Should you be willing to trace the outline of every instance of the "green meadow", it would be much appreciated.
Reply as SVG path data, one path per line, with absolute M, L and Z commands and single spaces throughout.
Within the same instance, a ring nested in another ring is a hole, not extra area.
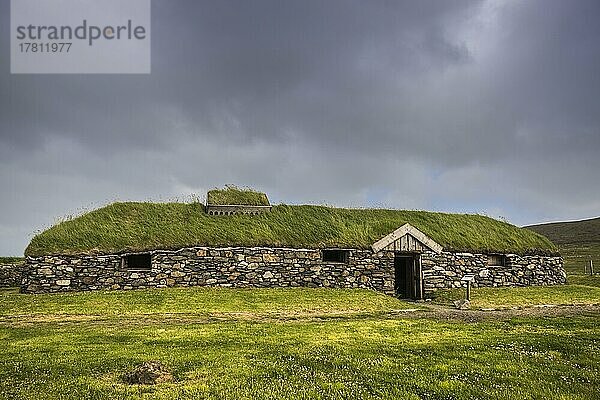
M 600 305 L 600 276 L 593 277 L 568 277 L 569 285 L 550 286 L 483 288 L 471 288 L 471 306 L 476 309 L 485 308 L 496 308 L 531 307 L 549 305 L 557 306 L 578 305 Z M 451 306 L 453 301 L 465 298 L 465 289 L 454 289 L 452 290 L 438 291 L 435 295 L 434 303 Z
M 564 259 L 564 267 L 568 274 L 589 274 L 590 270 L 590 260 L 593 264 L 595 274 L 600 273 L 600 242 L 593 243 L 576 243 L 560 244 L 560 252 Z
M 440 317 L 428 303 L 410 303 L 365 290 L 293 289 L 264 289 L 244 290 L 199 288 L 171 289 L 40 295 L 23 295 L 11 290 L 0 291 L 0 399 L 399 399 L 600 399 L 600 321 L 598 312 L 588 311 L 569 316 L 491 317 L 476 322 Z M 177 381 L 156 385 L 127 385 L 122 376 L 140 363 L 148 360 L 159 360 L 171 369 Z M 546 301 L 535 290 L 531 292 L 531 303 Z M 495 293 L 475 291 L 475 296 L 492 299 Z M 583 285 L 595 298 L 600 301 L 596 287 Z M 517 296 L 527 296 L 526 289 Z

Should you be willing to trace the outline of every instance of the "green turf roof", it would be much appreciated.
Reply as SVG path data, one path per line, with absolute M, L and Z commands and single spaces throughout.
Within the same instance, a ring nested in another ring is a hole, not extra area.
M 224 189 L 214 189 L 207 192 L 207 205 L 240 205 L 263 206 L 267 206 L 270 204 L 266 194 L 249 189 L 241 189 L 233 186 L 229 186 Z
M 367 209 L 345 209 L 306 205 L 295 206 L 283 205 L 274 206 L 271 212 L 255 216 L 244 215 L 212 216 L 205 213 L 203 204 L 197 203 L 129 203 L 114 203 L 69 221 L 62 222 L 34 237 L 24 253 L 28 256 L 36 256 L 54 254 L 105 254 L 158 249 L 173 249 L 196 246 L 269 246 L 303 248 L 347 247 L 352 248 L 369 248 L 374 242 L 390 233 L 405 223 L 410 223 L 448 250 L 459 251 L 504 252 L 546 254 L 556 254 L 556 248 L 548 239 L 534 232 L 479 215 L 450 214 L 433 212 Z

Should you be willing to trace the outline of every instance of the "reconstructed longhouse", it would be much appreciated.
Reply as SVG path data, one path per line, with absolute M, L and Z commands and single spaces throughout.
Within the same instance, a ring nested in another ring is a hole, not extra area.
M 405 298 L 421 299 L 437 289 L 460 287 L 464 275 L 474 275 L 474 286 L 515 286 L 564 284 L 566 279 L 562 261 L 554 245 L 542 235 L 485 216 L 416 211 L 372 209 L 345 209 L 308 205 L 270 205 L 266 195 L 255 191 L 228 188 L 209 192 L 206 205 L 199 203 L 116 203 L 58 224 L 34 237 L 26 251 L 26 266 L 21 285 L 22 292 L 31 293 L 182 286 L 257 287 L 299 287 L 366 288 Z

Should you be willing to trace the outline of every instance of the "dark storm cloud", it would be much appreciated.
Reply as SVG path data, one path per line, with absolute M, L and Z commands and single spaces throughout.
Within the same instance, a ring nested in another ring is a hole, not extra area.
M 596 1 L 483 2 L 439 1 L 400 2 L 316 1 L 217 1 L 153 1 L 152 75 L 9 75 L 9 58 L 0 56 L 0 182 L 5 190 L 0 200 L 0 252 L 19 254 L 33 231 L 54 222 L 56 217 L 118 199 L 170 199 L 204 192 L 208 188 L 230 182 L 262 188 L 276 201 L 321 202 L 338 205 L 416 208 L 482 213 L 506 217 L 516 223 L 600 215 L 598 180 L 600 139 L 600 48 L 598 44 L 600 7 Z M 8 0 L 0 0 L 0 51 L 8 55 L 9 37 Z

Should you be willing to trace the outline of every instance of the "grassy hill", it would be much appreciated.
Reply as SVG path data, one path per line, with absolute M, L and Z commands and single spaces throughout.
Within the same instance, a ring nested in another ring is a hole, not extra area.
M 14 264 L 21 263 L 25 261 L 25 259 L 21 257 L 0 257 L 0 264 Z
M 554 243 L 558 245 L 564 244 L 583 243 L 600 243 L 600 217 L 597 218 L 578 221 L 552 223 L 532 225 L 526 227 L 547 237 Z
M 600 273 L 600 218 L 586 220 L 569 222 L 560 222 L 527 226 L 527 228 L 545 236 L 558 245 L 565 260 L 565 269 L 570 273 L 584 273 L 584 265 L 589 265 L 589 259 L 593 260 L 595 270 Z
M 410 223 L 448 250 L 458 250 L 488 252 L 539 253 L 550 254 L 558 250 L 548 239 L 534 232 L 484 216 L 416 211 L 366 209 L 346 209 L 307 205 L 275 205 L 271 212 L 255 216 L 244 215 L 218 216 L 207 215 L 201 203 L 129 203 L 114 203 L 71 220 L 63 222 L 34 237 L 25 251 L 25 255 L 112 253 L 158 249 L 172 249 L 194 246 L 263 246 L 319 248 L 332 247 L 369 248 L 373 243 L 406 223 Z

